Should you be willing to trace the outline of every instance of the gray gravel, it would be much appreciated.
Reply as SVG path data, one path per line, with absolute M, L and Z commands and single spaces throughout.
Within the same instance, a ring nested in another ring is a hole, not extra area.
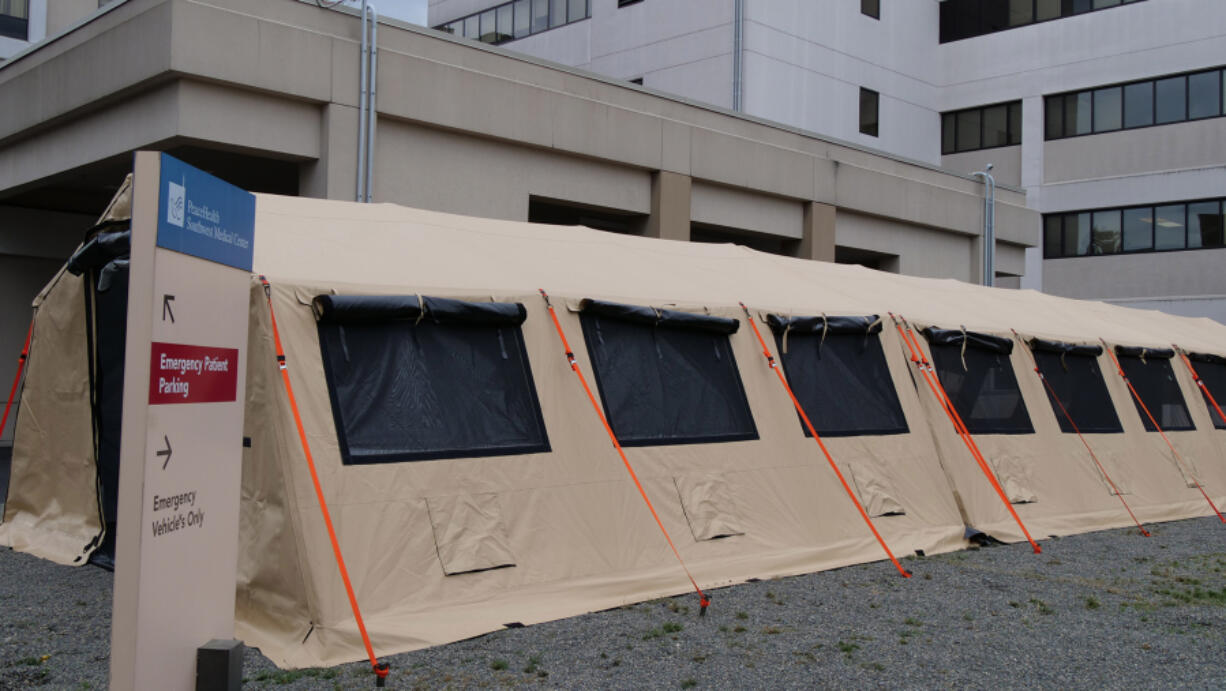
M 1155 525 L 1151 540 L 1127 529 L 1042 541 L 1043 555 L 1033 555 L 1026 544 L 992 547 L 906 561 L 917 576 L 905 582 L 886 561 L 804 576 L 745 584 L 714 591 L 710 615 L 699 619 L 693 594 L 489 635 L 443 647 L 393 656 L 390 688 L 422 688 L 527 685 L 551 687 L 673 688 L 858 687 L 1225 688 L 1226 679 L 1226 526 L 1208 518 Z M 112 575 L 95 568 L 68 568 L 0 549 L 0 688 L 105 689 Z M 374 688 L 365 663 L 318 670 L 279 671 L 255 651 L 249 651 L 244 669 L 248 689 Z

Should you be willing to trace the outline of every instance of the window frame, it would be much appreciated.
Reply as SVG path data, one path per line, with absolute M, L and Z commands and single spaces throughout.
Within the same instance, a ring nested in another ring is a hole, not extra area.
M 1207 120 L 1226 116 L 1226 66 L 1214 66 L 1142 79 L 1114 83 L 1044 95 L 1044 141 L 1053 141 L 1078 137 Z M 1090 125 L 1089 130 L 1084 132 L 1072 132 L 1067 121 L 1063 121 L 1060 133 L 1053 133 L 1048 113 L 1055 103 L 1067 104 L 1068 99 L 1087 95 L 1090 103 L 1089 119 Z M 1218 92 L 1218 107 L 1216 113 L 1191 118 L 1191 89 L 1192 77 L 1217 74 Z M 1158 113 L 1159 104 L 1158 83 L 1182 79 L 1183 97 L 1183 115 L 1179 118 L 1159 122 Z M 1097 107 L 1095 93 L 1116 88 L 1120 89 L 1119 110 L 1119 127 L 1108 129 L 1098 129 L 1095 111 Z M 1129 125 L 1128 110 L 1128 89 L 1148 85 L 1150 104 L 1148 110 L 1148 121 L 1143 124 Z
M 860 10 L 861 14 L 876 20 L 880 20 L 880 0 L 861 0 L 860 5 Z
M 1022 145 L 1022 103 L 1020 99 L 955 110 L 941 113 L 941 152 L 943 156 Z M 1003 107 L 1006 111 L 1006 144 L 984 146 L 985 115 L 988 110 Z M 973 148 L 959 148 L 958 133 L 959 116 L 975 112 L 979 112 L 977 146 Z M 951 137 L 953 148 L 948 150 L 945 145 L 947 124 L 953 125 Z
M 470 39 L 490 45 L 500 45 L 592 18 L 592 0 L 582 0 L 584 7 L 584 15 L 576 19 L 569 19 L 571 3 L 579 0 L 509 0 L 434 26 L 433 28 L 462 38 Z M 498 23 L 497 19 L 505 10 L 510 12 L 509 31 L 504 34 L 497 31 Z M 545 20 L 541 26 L 536 26 L 533 21 L 539 2 L 545 8 Z M 521 13 L 527 15 L 525 33 L 519 33 L 516 29 L 519 25 Z M 491 29 L 486 31 L 481 18 L 492 13 Z M 468 20 L 475 20 L 476 30 L 472 36 L 467 32 Z M 560 9 L 560 20 L 555 20 L 554 9 Z M 627 4 L 634 4 L 643 0 L 631 0 Z
M 1113 256 L 1135 254 L 1226 249 L 1226 226 L 1223 231 L 1222 245 L 1193 245 L 1189 238 L 1192 224 L 1189 220 L 1190 208 L 1194 205 L 1217 204 L 1222 224 L 1226 225 L 1226 197 L 1218 197 L 1153 203 L 1049 213 L 1043 215 L 1042 235 L 1043 259 L 1079 258 L 1093 256 Z M 1120 251 L 1105 254 L 1081 253 L 1070 254 L 1063 251 L 1065 236 L 1068 231 L 1067 218 L 1084 214 L 1096 214 L 1118 212 L 1120 220 Z M 1157 211 L 1160 207 L 1183 206 L 1183 226 L 1184 240 L 1182 246 L 1158 248 Z M 1128 232 L 1127 213 L 1148 209 L 1150 222 L 1150 235 L 1148 244 L 1143 247 L 1128 248 Z M 1061 218 L 1060 242 L 1055 245 L 1061 248 L 1061 254 L 1053 254 L 1048 251 L 1052 245 L 1049 233 L 1052 229 L 1049 224 L 1055 218 Z
M 940 45 L 1033 25 L 1134 4 L 1145 0 L 1121 0 L 1110 5 L 1095 7 L 1091 0 L 1065 0 L 1055 2 L 1055 16 L 1039 18 L 1040 4 L 1052 5 L 1051 0 L 1031 0 L 1030 21 L 1011 25 L 1012 8 L 1010 0 L 996 0 L 991 6 L 984 0 L 948 0 L 940 3 L 938 23 Z M 965 25 L 976 24 L 967 31 Z M 968 18 L 974 13 L 974 21 Z M 997 13 L 1004 15 L 998 18 Z
M 859 90 L 859 133 L 868 136 L 879 137 L 880 125 L 880 92 L 861 86 Z M 872 118 L 871 122 L 866 123 L 866 112 L 865 110 L 866 98 L 870 98 L 872 105 Z

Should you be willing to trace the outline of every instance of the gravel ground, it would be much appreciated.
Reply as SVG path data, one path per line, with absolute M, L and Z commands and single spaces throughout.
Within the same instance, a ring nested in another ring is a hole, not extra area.
M 568 688 L 963 687 L 1120 688 L 1225 688 L 1226 680 L 1226 529 L 1213 518 L 1157 524 L 1150 540 L 1131 529 L 1043 540 L 1043 555 L 1034 555 L 1026 544 L 990 547 L 906 561 L 916 578 L 900 579 L 887 561 L 797 577 L 749 583 L 715 591 L 708 616 L 699 619 L 694 594 L 494 634 L 438 648 L 393 656 L 390 688 L 422 688 L 530 685 Z M 68 568 L 0 549 L 0 688 L 105 689 L 108 667 L 111 574 L 92 567 Z M 249 651 L 244 669 L 248 690 L 373 688 L 373 677 L 363 662 L 326 669 L 279 671 L 255 651 Z

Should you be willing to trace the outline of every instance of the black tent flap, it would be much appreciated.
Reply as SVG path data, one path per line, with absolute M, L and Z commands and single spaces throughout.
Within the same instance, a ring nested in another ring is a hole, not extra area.
M 401 320 L 418 320 L 425 308 L 425 317 L 434 323 L 450 325 L 515 326 L 522 324 L 526 317 L 526 309 L 519 303 L 472 302 L 434 297 L 421 297 L 414 295 L 382 295 L 372 296 L 334 295 L 324 294 L 314 298 L 314 309 L 320 323 L 349 324 L 383 322 Z
M 974 348 L 996 353 L 1007 355 L 1011 354 L 1013 347 L 1013 341 L 1009 339 L 976 332 L 964 331 L 957 329 L 941 329 L 934 327 L 927 327 L 922 332 L 932 345 L 952 345 L 961 346 L 965 343 L 968 348 Z
M 1122 357 L 1128 357 L 1150 359 L 1171 359 L 1174 355 L 1173 349 L 1120 346 L 1115 346 L 1116 354 Z
M 1200 353 L 1187 353 L 1188 358 L 1193 361 L 1202 363 L 1211 364 L 1226 365 L 1226 357 L 1212 354 Z
M 89 270 L 101 268 L 115 259 L 128 256 L 130 252 L 130 230 L 124 230 L 119 231 L 102 232 L 95 235 L 82 245 L 72 256 L 69 260 L 66 267 L 68 271 L 74 275 L 80 275 Z
M 582 311 L 601 317 L 637 324 L 670 328 L 699 330 L 729 335 L 738 332 L 740 322 L 735 319 L 711 316 L 645 306 L 631 305 L 608 302 L 587 298 L 582 301 L 580 307 Z
M 879 333 L 882 329 L 882 323 L 878 315 L 858 316 L 801 316 L 785 317 L 771 313 L 767 315 L 767 322 L 773 332 L 780 333 L 787 331 L 793 334 L 820 334 L 824 331 L 828 334 L 846 334 L 853 333 L 862 335 Z
M 1070 343 L 1033 338 L 1029 342 L 1030 347 L 1036 351 L 1050 352 L 1062 355 L 1068 355 L 1090 357 L 1097 357 L 1102 354 L 1102 347 L 1097 345 L 1074 344 Z

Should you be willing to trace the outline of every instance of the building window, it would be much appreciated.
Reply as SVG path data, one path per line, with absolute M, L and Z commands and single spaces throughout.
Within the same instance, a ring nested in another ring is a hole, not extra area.
M 728 337 L 740 327 L 737 320 L 641 306 L 616 304 L 589 299 L 582 301 L 580 318 L 584 337 L 606 417 L 622 446 L 704 443 L 757 439 L 757 433 Z
M 7 37 L 25 41 L 28 37 L 28 29 L 29 7 L 28 0 L 0 0 L 0 37 Z
M 880 19 L 880 0 L 861 0 L 861 13 L 875 19 Z
M 958 329 L 941 329 L 930 327 L 922 331 L 931 345 L 933 363 L 941 383 L 970 434 L 1022 434 L 1034 431 L 1011 364 L 1012 340 Z
M 413 295 L 367 296 L 320 295 L 314 302 L 321 351 L 342 461 L 347 465 L 548 452 L 550 448 L 520 328 L 527 312 L 519 303 L 479 303 Z
M 617 7 L 623 7 L 639 3 L 644 0 L 618 0 Z
M 863 134 L 878 137 L 879 98 L 878 92 L 861 87 L 859 101 L 859 131 Z
M 1143 0 L 941 0 L 939 12 L 939 39 L 941 43 L 955 41 L 1037 23 L 1133 3 Z
M 1133 400 L 1137 411 L 1147 431 L 1153 432 L 1158 430 L 1150 419 L 1151 414 L 1163 431 L 1179 431 L 1195 429 L 1178 383 L 1174 375 L 1171 362 L 1174 352 L 1168 349 L 1153 349 L 1116 346 L 1116 352 L 1120 365 L 1136 392 Z
M 1100 346 L 1080 345 L 1034 339 L 1029 342 L 1036 365 L 1052 389 L 1046 392 L 1062 433 L 1121 433 L 1123 429 L 1105 384 L 1097 358 L 1103 353 Z
M 1050 258 L 1173 250 L 1226 248 L 1224 233 L 1223 198 L 1207 200 L 1050 214 L 1044 215 L 1044 257 Z
M 834 436 L 904 434 L 909 431 L 885 358 L 879 336 L 882 326 L 879 316 L 806 316 L 786 317 L 770 313 L 768 319 L 788 382 L 805 412 L 820 436 Z M 805 435 L 811 436 L 807 426 L 798 421 Z
M 500 44 L 571 23 L 589 18 L 591 0 L 513 0 L 468 16 L 462 17 L 433 28 L 458 36 L 492 44 Z
M 642 77 L 635 77 L 637 78 L 630 79 L 629 82 L 633 84 L 639 85 L 643 85 L 643 82 L 644 78 Z
M 1223 108 L 1223 84 L 1226 80 L 1226 70 L 1217 68 L 1208 70 L 1046 96 L 1045 139 L 1049 140 L 1221 116 L 1226 112 Z
M 1213 402 L 1226 411 L 1226 358 L 1217 355 L 1193 353 L 1188 353 L 1188 358 L 1195 363 L 1195 370 L 1213 398 L 1212 403 L 1208 395 L 1202 390 L 1201 394 L 1210 416 L 1216 429 L 1226 429 L 1226 422 L 1219 413 Z
M 1021 101 L 1005 103 L 967 109 L 942 114 L 942 155 L 1021 144 L 1022 110 Z

